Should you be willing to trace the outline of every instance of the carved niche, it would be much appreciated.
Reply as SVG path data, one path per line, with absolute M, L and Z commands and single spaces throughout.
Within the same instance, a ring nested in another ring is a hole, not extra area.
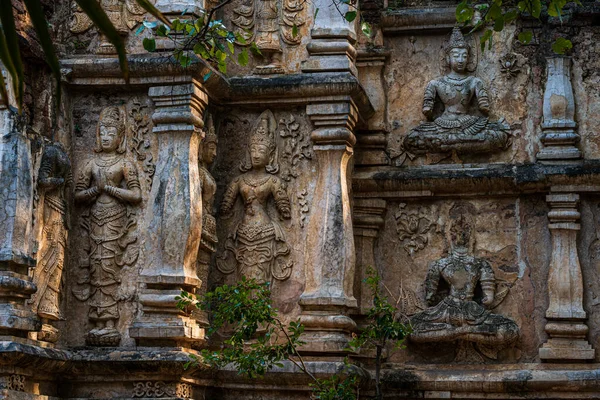
M 498 290 L 494 271 L 488 261 L 469 254 L 472 243 L 472 234 L 475 228 L 474 217 L 476 213 L 472 205 L 465 203 L 457 203 L 451 208 L 449 218 L 449 240 L 451 247 L 449 256 L 432 262 L 429 267 L 425 283 L 425 298 L 428 308 L 413 315 L 410 320 L 413 328 L 410 340 L 415 343 L 458 342 L 456 361 L 484 361 L 483 355 L 495 359 L 499 350 L 515 343 L 519 336 L 519 328 L 513 320 L 491 312 L 506 296 L 507 291 Z M 482 299 L 476 298 L 477 289 L 481 289 Z M 442 287 L 448 289 L 442 292 Z
M 119 317 L 119 302 L 125 299 L 120 290 L 121 278 L 120 274 L 122 267 L 133 265 L 137 260 L 139 248 L 137 243 L 136 218 L 130 206 L 140 203 L 142 199 L 137 167 L 126 155 L 126 113 L 124 107 L 107 107 L 101 112 L 96 133 L 96 156 L 85 165 L 78 178 L 75 190 L 75 201 L 89 208 L 89 212 L 82 218 L 81 225 L 87 237 L 86 259 L 82 260 L 80 266 L 83 270 L 83 278 L 79 280 L 79 286 L 73 289 L 73 293 L 78 300 L 87 302 L 89 309 L 88 317 L 93 326 L 86 336 L 86 343 L 93 346 L 117 346 L 120 342 L 121 336 L 116 327 Z
M 127 36 L 134 27 L 143 21 L 144 17 L 145 11 L 135 0 L 100 0 L 99 3 L 120 35 Z M 77 34 L 83 33 L 89 30 L 93 25 L 92 21 L 73 0 L 71 6 L 72 17 L 69 26 L 71 32 Z M 103 34 L 99 33 L 100 37 L 100 42 L 96 53 L 103 54 L 115 54 L 116 50 Z
M 62 319 L 62 314 L 60 308 L 60 296 L 61 282 L 66 250 L 68 233 L 70 226 L 68 205 L 69 201 L 69 191 L 72 184 L 71 164 L 68 156 L 62 145 L 56 141 L 45 146 L 42 156 L 38 177 L 39 209 L 38 223 L 39 228 L 38 235 L 39 250 L 37 254 L 37 263 L 34 272 L 34 282 L 37 288 L 30 301 L 33 311 L 39 315 L 43 323 L 41 331 L 37 333 L 37 339 L 55 343 L 58 339 L 58 330 L 48 322 Z
M 227 239 L 224 246 L 224 252 L 217 260 L 218 269 L 223 273 L 230 274 L 237 270 L 238 278 L 242 276 L 255 279 L 259 282 L 269 282 L 273 279 L 282 280 L 288 279 L 292 271 L 292 262 L 287 260 L 290 250 L 287 244 L 284 231 L 280 224 L 269 216 L 268 203 L 272 197 L 280 218 L 289 220 L 291 216 L 290 202 L 284 181 L 277 176 L 279 169 L 276 136 L 277 123 L 272 112 L 268 110 L 261 114 L 253 127 L 248 148 L 247 158 L 242 162 L 240 169 L 243 173 L 232 181 L 227 189 L 222 202 L 221 213 L 224 217 L 231 216 L 237 199 L 242 198 L 244 209 L 242 219 Z
M 428 120 L 410 131 L 403 141 L 404 150 L 414 154 L 461 153 L 483 153 L 499 151 L 507 148 L 510 144 L 509 128 L 503 121 L 491 122 L 487 116 L 490 110 L 488 93 L 482 80 L 470 74 L 467 68 L 472 49 L 463 36 L 459 28 L 455 27 L 445 49 L 446 61 L 451 70 L 448 74 L 429 82 L 425 90 L 422 112 Z M 475 110 L 470 106 L 473 102 L 477 103 Z
M 232 21 L 236 33 L 245 39 L 237 44 L 247 46 L 254 42 L 265 60 L 265 65 L 257 66 L 254 72 L 258 74 L 276 74 L 285 72 L 282 62 L 282 55 L 283 51 L 281 41 L 291 46 L 297 46 L 301 41 L 302 37 L 299 32 L 300 27 L 306 23 L 303 14 L 306 3 L 302 0 L 240 0 L 235 6 L 233 12 L 235 16 Z

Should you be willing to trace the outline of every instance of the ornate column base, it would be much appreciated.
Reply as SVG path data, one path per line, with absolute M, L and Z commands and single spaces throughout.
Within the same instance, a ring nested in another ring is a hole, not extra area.
M 595 351 L 586 339 L 588 328 L 584 322 L 579 323 L 575 321 L 569 322 L 560 322 L 550 322 L 546 325 L 545 330 L 551 338 L 539 349 L 540 359 L 544 361 L 574 361 L 592 361 L 595 357 Z
M 574 162 L 582 162 L 582 156 L 581 152 L 576 146 L 580 138 L 578 134 L 572 129 L 561 130 L 557 129 L 549 129 L 547 130 L 543 128 L 544 130 L 541 140 L 545 147 L 537 154 L 537 159 L 540 163 L 549 164 L 571 164 Z

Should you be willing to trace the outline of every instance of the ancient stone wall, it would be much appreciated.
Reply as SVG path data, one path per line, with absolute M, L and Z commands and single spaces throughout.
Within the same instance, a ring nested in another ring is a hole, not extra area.
M 201 294 L 222 283 L 234 283 L 244 276 L 272 283 L 272 299 L 284 322 L 299 320 L 305 327 L 302 350 L 312 373 L 325 378 L 341 370 L 345 356 L 365 372 L 360 396 L 373 396 L 374 354 L 347 351 L 348 340 L 363 328 L 372 301 L 364 280 L 372 267 L 382 276 L 382 290 L 414 329 L 404 348 L 386 355 L 383 371 L 384 388 L 389 398 L 597 398 L 600 322 L 598 313 L 599 187 L 597 10 L 593 3 L 571 8 L 563 23 L 523 20 L 494 35 L 491 48 L 480 49 L 478 33 L 455 27 L 455 5 L 449 2 L 365 2 L 364 17 L 374 24 L 369 38 L 325 0 L 310 3 L 284 0 L 231 1 L 220 13 L 226 26 L 250 36 L 264 56 L 251 54 L 248 66 L 231 65 L 226 77 L 212 72 L 202 61 L 183 68 L 172 59 L 168 41 L 158 41 L 156 52 L 146 54 L 141 44 L 151 28 L 139 29 L 145 18 L 133 1 L 100 1 L 128 45 L 131 81 L 124 82 L 114 50 L 71 0 L 45 6 L 59 44 L 64 92 L 60 112 L 50 106 L 54 87 L 28 24 L 24 8 L 15 7 L 28 62 L 23 116 L 14 113 L 15 98 L 0 107 L 0 171 L 3 232 L 0 236 L 0 398 L 70 398 L 309 399 L 309 379 L 288 361 L 259 381 L 244 378 L 228 367 L 216 371 L 184 365 L 202 348 L 219 349 L 220 338 L 206 338 L 210 315 L 179 311 L 175 305 L 181 290 Z M 156 6 L 172 19 L 210 5 L 194 0 L 156 1 Z M 568 57 L 554 56 L 549 43 L 559 34 L 575 44 Z M 534 41 L 523 46 L 516 38 L 523 29 L 533 29 Z

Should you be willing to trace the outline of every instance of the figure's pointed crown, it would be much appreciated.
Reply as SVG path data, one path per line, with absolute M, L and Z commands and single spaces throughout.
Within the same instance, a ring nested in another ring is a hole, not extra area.
M 120 108 L 116 106 L 111 106 L 104 108 L 101 112 L 99 120 L 101 125 L 109 127 L 114 127 L 120 129 L 123 127 L 125 122 Z
M 261 115 L 260 121 L 257 125 L 255 130 L 252 135 L 250 141 L 250 145 L 263 145 L 272 150 L 275 146 L 274 138 L 272 136 L 271 131 L 269 128 L 269 120 L 268 115 Z
M 462 48 L 470 50 L 470 45 L 465 39 L 461 31 L 460 27 L 456 26 L 453 29 L 450 39 L 446 46 L 446 53 L 453 49 L 458 48 Z
M 205 130 L 204 144 L 213 143 L 217 144 L 218 140 L 216 133 L 216 130 L 213 122 L 212 115 L 209 114 L 205 125 L 206 129 Z

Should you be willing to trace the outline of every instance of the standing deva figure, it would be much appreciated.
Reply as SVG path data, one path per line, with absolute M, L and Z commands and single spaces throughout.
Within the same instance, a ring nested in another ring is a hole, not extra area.
M 445 50 L 447 63 L 451 70 L 447 75 L 429 82 L 425 91 L 422 112 L 430 122 L 425 122 L 412 130 L 404 140 L 404 149 L 415 154 L 438 153 L 482 153 L 505 149 L 509 143 L 509 127 L 501 122 L 490 122 L 487 116 L 489 112 L 489 100 L 487 91 L 482 80 L 469 74 L 467 68 L 471 54 L 471 48 L 458 27 L 455 27 Z M 443 108 L 441 115 L 437 112 L 436 106 L 437 100 L 441 101 Z M 470 109 L 474 98 L 477 104 L 477 111 Z
M 451 251 L 448 257 L 435 261 L 430 264 L 425 284 L 426 301 L 430 307 L 410 318 L 413 331 L 410 337 L 411 341 L 418 343 L 460 341 L 458 360 L 466 356 L 460 352 L 467 348 L 464 344 L 474 344 L 485 355 L 493 359 L 499 349 L 513 344 L 519 338 L 519 329 L 516 323 L 509 318 L 493 313 L 489 310 L 495 303 L 495 292 L 496 284 L 494 271 L 488 261 L 469 254 L 471 235 L 474 228 L 472 217 L 476 211 L 461 204 L 453 206 L 450 212 L 450 229 Z M 441 300 L 438 292 L 441 280 L 450 289 Z M 476 301 L 475 296 L 478 285 L 482 291 L 481 305 Z
M 239 169 L 244 173 L 234 179 L 226 191 L 222 202 L 221 213 L 225 216 L 230 216 L 239 195 L 244 202 L 244 213 L 241 221 L 226 241 L 224 253 L 217 261 L 218 270 L 226 274 L 233 273 L 237 267 L 238 277 L 254 278 L 260 283 L 271 282 L 272 278 L 285 281 L 291 275 L 292 263 L 285 260 L 290 251 L 286 243 L 283 230 L 279 224 L 270 217 L 267 211 L 269 199 L 273 198 L 277 210 L 281 219 L 291 219 L 290 203 L 283 181 L 275 175 L 279 169 L 277 162 L 277 148 L 275 140 L 275 133 L 277 126 L 275 118 L 270 110 L 263 112 L 254 127 L 250 140 L 248 156 Z
M 86 337 L 87 344 L 98 346 L 115 346 L 119 344 L 121 336 L 115 326 L 119 318 L 118 302 L 123 299 L 119 290 L 121 281 L 120 272 L 125 265 L 133 265 L 138 256 L 135 232 L 135 220 L 127 205 L 140 203 L 142 199 L 137 167 L 125 158 L 126 146 L 125 133 L 126 129 L 125 112 L 122 107 L 107 107 L 101 113 L 96 134 L 96 151 L 99 155 L 87 163 L 80 175 L 76 185 L 75 200 L 80 203 L 91 203 L 89 218 L 81 222 L 89 235 L 88 264 L 83 266 L 89 268 L 89 277 L 86 288 L 81 291 L 74 291 L 75 296 L 82 301 L 90 300 L 89 319 L 95 324 Z
M 39 315 L 43 322 L 42 330 L 37 333 L 37 339 L 49 342 L 56 342 L 58 338 L 58 331 L 48 322 L 62 319 L 62 314 L 60 308 L 60 288 L 69 228 L 68 191 L 72 183 L 71 164 L 68 156 L 62 145 L 56 141 L 47 145 L 44 149 L 38 176 L 38 184 L 40 199 L 40 231 L 38 237 L 40 246 L 37 256 L 37 264 L 34 270 L 34 279 L 37 289 L 30 301 L 33 311 Z

